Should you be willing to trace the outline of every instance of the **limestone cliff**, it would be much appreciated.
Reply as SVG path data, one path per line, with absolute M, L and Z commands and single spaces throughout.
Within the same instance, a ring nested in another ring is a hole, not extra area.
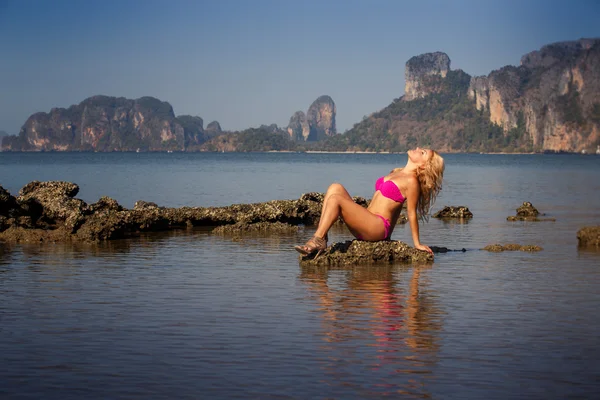
M 290 139 L 296 141 L 306 141 L 308 138 L 310 133 L 310 129 L 305 113 L 302 111 L 298 111 L 294 113 L 290 119 L 287 129 L 288 134 L 290 135 Z
M 474 101 L 477 109 L 489 112 L 490 120 L 501 127 L 505 133 L 517 128 L 521 125 L 536 149 L 544 151 L 565 151 L 569 152 L 594 151 L 600 141 L 600 39 L 582 39 L 577 41 L 563 42 L 551 44 L 523 56 L 519 67 L 508 66 L 492 72 L 487 76 L 472 78 L 468 92 L 469 97 Z
M 336 135 L 336 124 L 335 120 L 336 112 L 336 108 L 335 104 L 330 96 L 324 95 L 316 99 L 309 108 L 307 114 L 307 121 L 310 128 L 310 132 L 307 141 L 315 141 L 324 139 L 324 138 Z
M 336 126 L 336 107 L 334 102 L 330 96 L 324 95 L 316 99 L 310 106 L 306 114 L 301 111 L 294 113 L 291 118 L 287 128 L 287 133 L 292 141 L 309 142 L 321 141 L 326 138 L 337 135 Z
M 184 116 L 176 118 L 170 104 L 151 97 L 144 97 L 134 100 L 105 96 L 94 96 L 68 108 L 54 108 L 48 113 L 41 112 L 31 115 L 23 126 L 18 136 L 6 136 L 2 142 L 2 150 L 15 151 L 161 151 L 185 150 L 187 146 L 200 144 L 205 141 L 202 119 L 198 117 Z
M 403 98 L 404 101 L 410 101 L 415 99 L 424 97 L 429 94 L 439 92 L 441 80 L 445 78 L 450 68 L 450 59 L 447 54 L 440 52 L 421 54 L 411 58 L 407 62 L 405 68 L 405 94 Z

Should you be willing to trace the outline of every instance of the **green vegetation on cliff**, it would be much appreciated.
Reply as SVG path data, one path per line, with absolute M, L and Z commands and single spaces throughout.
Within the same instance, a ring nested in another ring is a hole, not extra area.
M 490 122 L 488 113 L 477 110 L 473 101 L 468 98 L 467 91 L 470 81 L 470 76 L 460 70 L 448 72 L 446 79 L 436 75 L 429 77 L 427 84 L 434 92 L 424 97 L 405 102 L 402 98 L 395 100 L 387 107 L 365 118 L 342 136 L 333 137 L 324 142 L 323 146 L 325 150 L 377 151 L 403 152 L 418 145 L 460 152 L 523 151 L 531 151 L 531 144 L 524 139 L 524 122 L 517 128 L 504 135 L 502 128 Z

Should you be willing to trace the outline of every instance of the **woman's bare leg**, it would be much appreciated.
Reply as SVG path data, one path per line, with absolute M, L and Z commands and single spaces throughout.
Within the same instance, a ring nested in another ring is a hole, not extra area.
M 326 196 L 327 200 L 324 203 L 318 227 L 315 236 L 324 238 L 328 231 L 336 220 L 341 216 L 348 227 L 355 236 L 358 234 L 365 240 L 380 240 L 385 234 L 385 228 L 383 222 L 380 217 L 372 213 L 360 205 L 356 204 L 347 193 L 345 194 L 336 192 Z

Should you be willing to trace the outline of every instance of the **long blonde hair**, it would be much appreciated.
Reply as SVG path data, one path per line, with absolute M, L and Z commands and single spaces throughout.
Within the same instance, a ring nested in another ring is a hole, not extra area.
M 417 210 L 418 214 L 422 220 L 427 220 L 429 211 L 433 205 L 438 194 L 442 189 L 443 174 L 445 167 L 443 158 L 435 151 L 431 149 L 431 156 L 424 166 L 417 170 L 417 177 L 420 188 L 420 195 L 417 204 Z

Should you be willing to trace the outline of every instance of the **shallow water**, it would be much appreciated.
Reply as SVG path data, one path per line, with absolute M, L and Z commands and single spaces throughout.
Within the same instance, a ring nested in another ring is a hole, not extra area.
M 600 225 L 598 202 L 600 157 L 564 155 L 447 155 L 446 184 L 434 210 L 446 205 L 467 205 L 476 217 L 465 224 L 432 219 L 421 227 L 423 243 L 469 251 L 438 254 L 430 265 L 354 266 L 337 269 L 300 267 L 292 246 L 309 238 L 314 227 L 301 227 L 299 234 L 237 239 L 214 235 L 205 229 L 144 235 L 139 238 L 96 244 L 0 245 L 0 396 L 4 398 L 357 398 L 593 398 L 600 390 L 600 352 L 597 348 L 600 299 L 600 251 L 577 248 L 576 231 L 584 225 Z M 166 206 L 223 205 L 299 197 L 303 192 L 324 190 L 333 180 L 344 183 L 353 195 L 369 197 L 375 179 L 403 160 L 403 155 L 246 154 L 0 154 L 0 184 L 14 193 L 28 181 L 56 179 L 74 181 L 82 187 L 79 196 L 90 203 L 107 194 L 129 208 L 139 198 Z M 529 201 L 557 222 L 506 222 L 523 201 Z M 490 243 L 540 244 L 544 250 L 537 253 L 512 252 L 494 253 L 477 250 Z M 351 239 L 344 227 L 335 227 L 330 234 L 331 242 Z M 398 226 L 391 238 L 410 242 L 409 226 Z

